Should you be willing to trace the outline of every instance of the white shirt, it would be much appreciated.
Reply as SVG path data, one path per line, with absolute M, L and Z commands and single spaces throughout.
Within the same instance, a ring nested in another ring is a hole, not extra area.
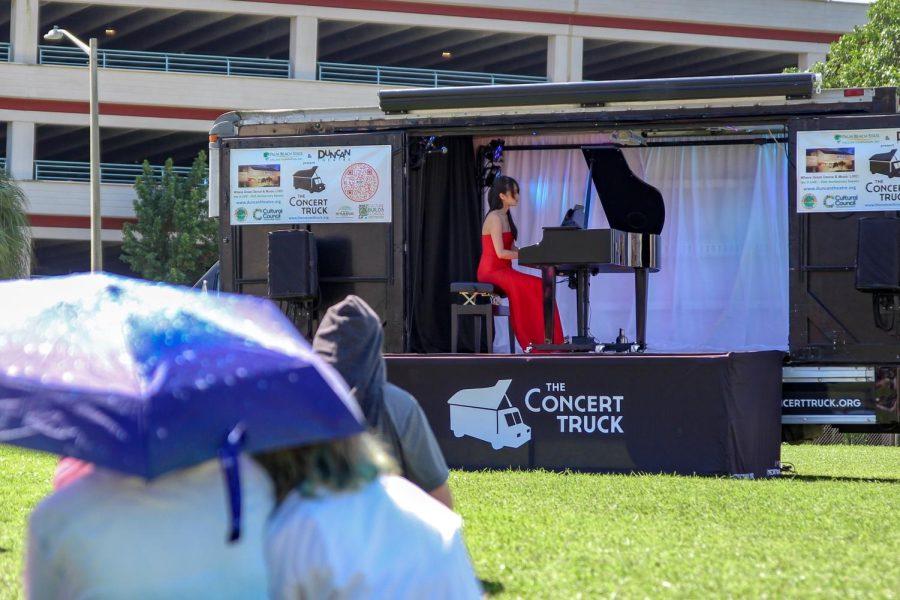
M 241 599 L 265 598 L 267 591 L 263 544 L 266 522 L 274 504 L 272 485 L 266 473 L 253 461 L 241 456 L 240 467 L 243 511 L 241 540 L 234 544 L 227 543 L 230 520 L 225 480 L 218 461 L 211 461 L 149 481 L 100 468 L 46 498 L 32 513 L 29 523 L 26 566 L 26 588 L 29 597 L 37 600 L 50 599 L 230 598 Z
M 461 518 L 407 480 L 394 476 L 383 476 L 361 489 L 309 498 L 292 491 L 279 506 L 270 523 L 266 544 L 270 593 L 276 599 L 346 599 L 350 598 L 419 599 L 458 599 L 481 598 L 481 592 L 460 534 Z

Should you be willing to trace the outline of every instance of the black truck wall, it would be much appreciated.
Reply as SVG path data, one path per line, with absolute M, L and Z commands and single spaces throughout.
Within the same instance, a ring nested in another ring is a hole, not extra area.
M 810 118 L 789 120 L 790 145 L 789 204 L 790 270 L 790 359 L 795 363 L 857 364 L 864 363 L 896 363 L 900 358 L 900 322 L 888 331 L 876 325 L 873 293 L 857 290 L 858 269 L 865 280 L 867 273 L 889 271 L 900 258 L 897 254 L 898 240 L 888 232 L 900 230 L 889 225 L 897 214 L 887 211 L 797 213 L 797 168 L 803 168 L 805 157 L 796 155 L 797 131 L 859 130 L 895 128 L 900 135 L 900 115 Z M 877 241 L 872 235 L 883 230 L 888 231 L 887 239 Z M 878 265 L 869 264 L 866 254 L 880 258 Z M 868 164 L 855 167 L 869 169 Z M 870 227 L 877 220 L 877 227 Z
M 276 136 L 223 139 L 221 156 L 220 245 L 222 289 L 227 292 L 245 293 L 266 297 L 268 293 L 268 235 L 270 231 L 303 228 L 308 228 L 315 237 L 318 257 L 319 305 L 320 312 L 350 294 L 359 295 L 385 319 L 385 348 L 391 351 L 402 351 L 405 337 L 404 326 L 405 281 L 404 236 L 406 213 L 405 186 L 401 184 L 405 160 L 404 135 L 395 131 L 374 134 L 302 136 Z M 392 146 L 391 170 L 392 186 L 392 223 L 367 223 L 291 225 L 232 225 L 230 221 L 229 191 L 231 185 L 229 168 L 231 150 L 237 148 L 294 148 L 308 146 L 388 145 Z M 297 269 L 307 268 L 298 260 Z

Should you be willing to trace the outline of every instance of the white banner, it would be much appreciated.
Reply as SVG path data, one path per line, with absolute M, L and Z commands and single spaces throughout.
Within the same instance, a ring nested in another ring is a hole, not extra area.
M 237 149 L 231 150 L 230 197 L 230 224 L 235 225 L 268 224 L 391 222 L 391 145 L 370 146 Z
M 797 133 L 797 211 L 803 213 L 819 212 L 900 210 L 900 129 L 874 129 L 873 130 L 811 131 Z

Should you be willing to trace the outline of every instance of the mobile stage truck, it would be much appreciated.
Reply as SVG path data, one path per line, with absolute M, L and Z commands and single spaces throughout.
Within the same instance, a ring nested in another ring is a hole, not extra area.
M 382 90 L 379 107 L 226 113 L 215 122 L 210 137 L 210 212 L 220 217 L 221 289 L 278 298 L 291 313 L 292 298 L 321 310 L 352 292 L 363 297 L 383 317 L 390 378 L 418 395 L 451 463 L 460 466 L 522 465 L 609 471 L 652 470 L 762 476 L 778 473 L 778 441 L 806 438 L 827 423 L 847 431 L 900 432 L 900 218 L 900 186 L 888 159 L 900 145 L 900 116 L 895 88 L 820 90 L 813 74 L 771 75 L 423 89 Z M 450 283 L 473 281 L 480 254 L 485 190 L 498 173 L 514 176 L 521 185 L 521 204 L 513 210 L 519 233 L 520 263 L 537 266 L 561 313 L 568 347 L 547 355 L 508 353 L 500 319 L 493 355 L 450 354 Z M 530 428 L 530 440 L 519 447 L 490 447 L 500 433 L 453 436 L 450 409 L 467 412 L 457 392 L 489 389 L 510 379 L 504 398 L 521 413 L 508 427 Z M 298 188 L 286 176 L 270 186 L 240 187 L 240 169 L 261 165 L 273 172 L 296 173 L 315 169 L 321 191 Z M 583 220 L 557 228 L 567 213 Z

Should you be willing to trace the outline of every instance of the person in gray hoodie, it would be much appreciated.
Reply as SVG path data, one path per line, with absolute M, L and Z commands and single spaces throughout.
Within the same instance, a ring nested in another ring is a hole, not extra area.
M 350 295 L 327 310 L 314 337 L 313 348 L 322 358 L 337 370 L 347 383 L 360 406 L 370 427 L 387 447 L 399 466 L 403 476 L 452 509 L 452 496 L 447 482 L 449 474 L 448 467 L 428 422 L 418 402 L 411 394 L 387 381 L 383 352 L 383 328 L 377 313 L 358 296 Z

